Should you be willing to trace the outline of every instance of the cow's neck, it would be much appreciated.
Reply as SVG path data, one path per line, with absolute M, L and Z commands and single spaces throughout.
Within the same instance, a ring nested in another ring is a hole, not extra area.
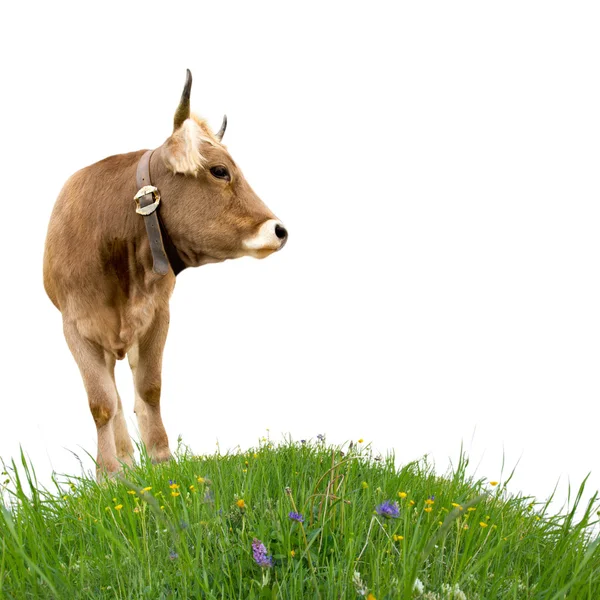
M 153 270 L 157 275 L 165 276 L 171 268 L 176 275 L 187 267 L 178 252 L 168 232 L 160 213 L 160 205 L 158 200 L 160 191 L 152 179 L 152 173 L 158 172 L 156 168 L 159 157 L 157 151 L 146 151 L 137 165 L 136 174 L 136 183 L 139 189 L 138 210 L 144 222 L 153 261 Z M 141 193 L 147 189 L 146 195 Z

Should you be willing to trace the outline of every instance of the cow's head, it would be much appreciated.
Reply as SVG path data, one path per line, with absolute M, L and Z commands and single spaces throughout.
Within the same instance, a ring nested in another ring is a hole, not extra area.
M 166 171 L 159 184 L 162 198 L 161 211 L 170 236 L 180 254 L 189 267 L 244 256 L 263 258 L 283 247 L 287 239 L 287 232 L 283 225 L 254 192 L 222 142 L 227 121 L 225 117 L 219 131 L 214 134 L 205 121 L 190 113 L 191 74 L 188 69 L 187 77 L 180 103 L 175 114 L 173 133 L 160 148 L 161 168 Z

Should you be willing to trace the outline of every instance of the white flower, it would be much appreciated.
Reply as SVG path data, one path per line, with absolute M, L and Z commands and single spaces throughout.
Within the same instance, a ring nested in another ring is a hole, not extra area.
M 441 591 L 445 600 L 467 600 L 465 593 L 461 590 L 458 584 L 454 584 L 454 586 L 450 586 L 449 584 L 442 584 Z
M 413 592 L 415 592 L 418 594 L 422 594 L 424 591 L 424 585 L 421 580 L 417 578 L 414 583 L 413 586 Z
M 352 580 L 356 590 L 358 594 L 362 596 L 366 596 L 368 592 L 368 589 L 362 580 L 359 572 L 355 571 L 353 575 L 353 579 Z

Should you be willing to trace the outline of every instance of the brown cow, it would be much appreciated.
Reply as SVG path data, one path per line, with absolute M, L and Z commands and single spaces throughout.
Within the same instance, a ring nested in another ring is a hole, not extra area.
M 221 142 L 227 118 L 218 133 L 213 133 L 205 121 L 190 113 L 189 102 L 192 75 L 188 72 L 182 98 L 175 115 L 173 133 L 158 149 L 111 156 L 74 174 L 64 186 L 56 202 L 49 224 L 44 257 L 44 286 L 49 297 L 62 314 L 64 335 L 81 372 L 98 435 L 97 474 L 118 472 L 121 462 L 131 464 L 133 451 L 114 377 L 115 361 L 127 355 L 135 384 L 135 410 L 143 443 L 154 462 L 168 460 L 171 455 L 160 411 L 162 355 L 169 325 L 169 300 L 179 270 L 248 255 L 262 258 L 284 247 L 288 231 L 256 195 Z

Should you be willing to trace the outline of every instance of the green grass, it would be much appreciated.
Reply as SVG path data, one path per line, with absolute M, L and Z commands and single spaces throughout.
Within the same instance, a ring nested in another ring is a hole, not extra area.
M 54 491 L 39 489 L 33 469 L 22 456 L 18 471 L 15 464 L 5 468 L 5 503 L 0 505 L 0 597 L 9 599 L 198 598 L 239 598 L 350 599 L 368 596 L 377 600 L 419 598 L 430 600 L 553 599 L 600 599 L 600 547 L 596 532 L 596 497 L 582 507 L 583 484 L 566 514 L 551 515 L 548 503 L 535 503 L 531 498 L 507 496 L 504 486 L 469 478 L 465 456 L 451 473 L 440 477 L 425 460 L 397 468 L 392 456 L 378 461 L 362 443 L 333 448 L 323 443 L 285 443 L 275 446 L 266 441 L 248 452 L 197 457 L 184 450 L 170 463 L 153 466 L 143 456 L 141 466 L 125 470 L 123 477 L 97 485 L 92 479 L 57 477 Z M 275 565 L 263 569 L 253 561 L 252 539 L 262 540 Z M 399 503 L 398 518 L 378 516 L 374 509 L 387 499 Z M 303 525 L 289 519 L 292 509 L 304 515 Z

